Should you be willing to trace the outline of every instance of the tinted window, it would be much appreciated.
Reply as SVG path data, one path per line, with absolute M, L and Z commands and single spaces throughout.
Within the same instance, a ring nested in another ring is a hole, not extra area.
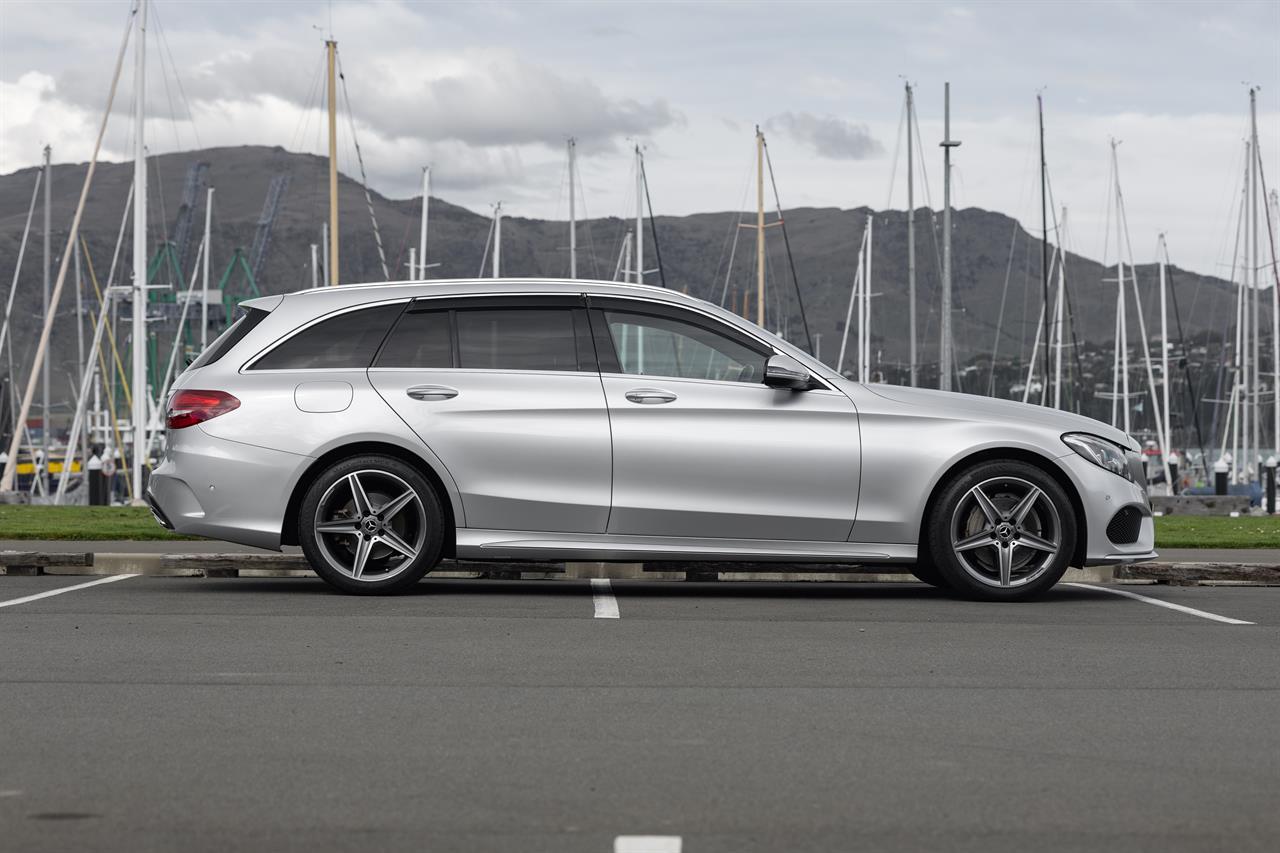
M 254 363 L 251 369 L 330 369 L 367 368 L 392 323 L 403 308 L 403 304 L 390 304 L 348 312 L 320 322 L 289 338 Z
M 402 316 L 379 353 L 377 360 L 377 367 L 432 368 L 449 368 L 453 366 L 451 325 L 449 311 L 409 311 Z
M 604 314 L 623 374 L 759 383 L 763 381 L 766 356 L 736 341 L 695 324 L 665 317 L 606 310 Z
M 471 369 L 537 370 L 578 371 L 577 348 L 573 312 L 568 309 L 511 309 L 507 310 L 461 310 L 456 315 L 460 367 Z
M 192 369 L 203 367 L 218 360 L 229 351 L 270 313 L 256 308 L 250 308 L 210 344 L 191 365 Z

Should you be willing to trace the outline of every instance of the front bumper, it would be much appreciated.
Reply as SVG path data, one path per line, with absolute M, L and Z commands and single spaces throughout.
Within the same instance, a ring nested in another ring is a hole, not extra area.
M 1154 522 L 1145 490 L 1137 484 L 1103 469 L 1073 453 L 1058 460 L 1076 487 L 1084 510 L 1085 540 L 1083 566 L 1112 565 L 1156 559 Z M 1132 542 L 1122 543 L 1112 542 L 1107 535 L 1107 528 L 1115 514 L 1125 507 L 1132 507 L 1141 513 L 1137 536 Z
M 1114 554 L 1100 557 L 1086 561 L 1086 565 L 1121 565 L 1148 561 L 1157 559 L 1159 555 L 1153 550 L 1146 553 L 1134 555 L 1126 554 Z
M 177 533 L 211 538 L 279 551 L 284 514 L 293 487 L 309 460 L 306 456 L 216 438 L 195 427 L 169 433 L 171 443 L 161 464 L 153 470 L 145 497 L 159 523 Z

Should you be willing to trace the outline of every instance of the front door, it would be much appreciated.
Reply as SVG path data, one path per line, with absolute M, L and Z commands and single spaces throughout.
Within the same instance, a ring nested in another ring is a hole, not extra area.
M 591 533 L 605 533 L 610 501 L 611 459 L 609 422 L 585 313 L 579 298 L 526 296 L 423 299 L 408 307 L 384 344 L 368 376 L 377 391 L 446 466 L 459 488 L 468 528 Z
M 613 435 L 614 485 L 608 533 L 689 537 L 846 542 L 855 516 L 860 472 L 860 445 L 856 409 L 847 397 L 835 389 L 777 390 L 762 384 L 768 347 L 711 317 L 683 309 L 630 300 L 593 298 L 591 314 Z

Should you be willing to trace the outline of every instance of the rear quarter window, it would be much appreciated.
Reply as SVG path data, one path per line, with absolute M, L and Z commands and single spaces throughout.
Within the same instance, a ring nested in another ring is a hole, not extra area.
M 287 338 L 251 365 L 250 370 L 268 370 L 365 369 L 369 367 L 388 331 L 406 304 L 394 303 L 350 311 L 325 319 Z
M 201 353 L 188 369 L 201 368 L 218 361 L 247 335 L 257 325 L 271 312 L 256 308 L 249 308 L 238 318 Z

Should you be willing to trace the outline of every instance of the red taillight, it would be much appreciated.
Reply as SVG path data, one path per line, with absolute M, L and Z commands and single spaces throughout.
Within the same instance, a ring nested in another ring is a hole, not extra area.
M 166 415 L 166 426 L 173 430 L 186 428 L 206 421 L 236 409 L 240 406 L 240 401 L 235 397 L 222 391 L 198 390 L 180 390 L 174 394 L 169 403 Z

